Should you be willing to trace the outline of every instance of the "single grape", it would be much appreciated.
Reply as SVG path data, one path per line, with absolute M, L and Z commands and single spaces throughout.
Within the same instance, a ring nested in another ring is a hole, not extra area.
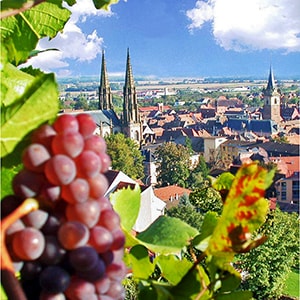
M 126 267 L 125 265 L 122 261 L 117 264 L 118 263 L 113 263 L 106 267 L 106 275 L 112 280 L 120 281 L 121 280 L 125 277 L 126 273 Z
M 108 182 L 106 178 L 103 174 L 100 173 L 94 176 L 95 177 L 89 178 L 87 179 L 90 187 L 90 196 L 95 199 L 97 199 L 104 195 L 108 188 Z
M 98 155 L 94 152 L 89 150 L 85 150 L 78 156 L 75 159 L 77 170 L 78 176 L 84 178 L 88 177 L 90 178 L 95 176 L 100 172 L 101 168 L 101 161 Z
M 42 232 L 46 235 L 56 234 L 58 230 L 61 223 L 58 217 L 50 214 L 47 219 L 45 223 L 41 229 Z
M 110 169 L 111 165 L 111 160 L 110 156 L 106 153 L 103 153 L 99 154 L 100 159 L 102 168 L 101 169 L 101 173 L 105 173 Z
M 61 197 L 66 201 L 72 204 L 84 202 L 88 200 L 90 192 L 90 187 L 88 181 L 82 178 L 76 178 L 68 185 L 66 185 L 62 186 L 62 190 Z
M 52 157 L 52 158 L 48 160 L 45 166 L 45 172 L 46 176 L 51 183 L 55 185 L 66 185 L 72 182 L 74 179 L 76 175 L 76 168 L 75 164 L 73 160 L 67 156 L 62 154 L 59 154 Z
M 105 264 L 101 258 L 98 258 L 98 259 L 95 265 L 90 269 L 86 271 L 77 271 L 77 275 L 81 278 L 91 282 L 94 282 L 98 280 L 105 274 L 105 270 L 106 268 Z
M 35 197 L 37 195 L 38 195 L 42 187 L 44 181 L 44 177 L 37 173 L 30 171 L 26 169 L 23 169 L 13 178 L 12 185 L 15 195 L 23 199 Z
M 78 221 L 82 223 L 88 227 L 88 228 L 92 228 L 98 222 L 100 214 L 100 208 L 99 203 L 95 200 L 89 199 L 89 200 L 83 203 L 69 204 L 67 205 L 66 210 L 66 216 L 69 221 Z
M 39 279 L 40 284 L 43 290 L 47 291 L 49 293 L 61 293 L 65 291 L 68 287 L 70 282 L 70 276 L 65 270 L 58 266 L 47 266 L 41 273 Z
M 109 289 L 106 295 L 111 297 L 112 299 L 117 300 L 123 300 L 125 297 L 125 291 L 123 286 L 120 281 L 112 281 Z
M 92 135 L 96 129 L 97 127 L 97 126 L 91 115 L 84 113 L 80 114 L 79 113 L 76 117 L 78 121 L 79 127 L 79 131 L 82 135 L 85 139 L 86 138 Z
M 96 281 L 94 283 L 96 290 L 97 294 L 105 294 L 109 290 L 111 281 L 105 274 L 103 277 Z
M 45 181 L 42 185 L 41 189 L 38 196 L 39 200 L 49 202 L 55 202 L 59 200 L 60 198 L 61 191 L 61 187 L 53 184 L 48 181 L 45 180 Z
M 31 171 L 41 173 L 44 171 L 44 167 L 46 162 L 50 159 L 50 155 L 46 147 L 41 144 L 35 143 L 33 143 L 28 146 L 24 151 L 22 155 L 22 161 L 25 167 L 26 168 Z
M 102 226 L 106 228 L 110 231 L 112 231 L 116 229 L 119 229 L 120 225 L 120 218 L 118 214 L 113 210 L 112 209 L 108 209 L 101 212 L 101 216 L 99 219 L 98 225 Z
M 121 249 L 124 247 L 125 243 L 125 236 L 123 232 L 120 228 L 118 228 L 111 231 L 111 233 L 113 237 L 113 242 L 111 248 L 112 250 L 116 250 Z
M 97 200 L 100 206 L 100 211 L 111 210 L 113 209 L 112 205 L 108 197 L 102 197 L 104 196 L 97 198 Z
M 70 283 L 68 288 L 65 292 L 65 293 L 68 298 L 69 299 L 80 300 L 84 299 L 89 300 L 95 293 L 95 285 L 90 282 L 78 277 L 79 276 L 73 276 Z
M 14 234 L 12 240 L 12 245 L 14 253 L 21 259 L 24 260 L 33 260 L 38 258 L 42 253 L 44 249 L 45 245 L 45 240 L 43 235 L 39 230 L 32 227 L 27 227 L 22 230 L 15 233 Z
M 98 253 L 104 253 L 110 249 L 113 242 L 113 237 L 110 231 L 105 228 L 101 226 L 94 226 L 94 227 L 90 229 L 90 238 L 89 243 L 95 248 Z
M 37 229 L 40 229 L 46 222 L 48 218 L 48 214 L 47 212 L 40 209 L 38 209 L 36 210 L 31 212 L 23 217 L 22 220 L 27 227 L 33 227 Z
M 79 132 L 70 132 L 63 134 L 59 134 L 54 137 L 52 141 L 52 150 L 54 154 L 64 154 L 69 156 L 73 158 L 77 156 L 82 152 L 84 145 L 84 140 L 82 136 Z
M 92 135 L 85 139 L 84 150 L 90 150 L 98 154 L 99 155 L 106 152 L 107 147 L 104 139 L 101 137 L 97 135 Z
M 89 231 L 87 227 L 83 224 L 77 221 L 70 221 L 61 225 L 58 231 L 58 239 L 61 244 L 65 249 L 70 250 L 86 245 L 87 242 L 89 238 Z
M 38 143 L 44 145 L 49 152 L 51 149 L 51 145 L 53 137 L 56 135 L 56 132 L 53 127 L 47 124 L 44 124 L 35 130 L 32 135 L 31 138 L 32 143 Z
M 110 250 L 103 253 L 100 253 L 100 256 L 104 262 L 106 266 L 109 266 L 114 260 L 114 255 L 113 251 Z
M 45 236 L 45 245 L 43 253 L 41 255 L 38 260 L 40 262 L 47 265 L 52 265 L 57 264 L 62 261 L 63 258 L 66 253 L 66 250 L 62 247 L 58 241 L 57 237 L 52 235 L 47 235 L 49 236 Z
M 84 247 L 80 247 L 73 250 L 69 253 L 69 260 L 71 265 L 75 270 L 80 271 L 87 271 L 91 269 L 97 264 L 98 260 L 98 255 L 95 249 L 91 247 L 87 246 L 82 246 Z
M 43 269 L 42 264 L 36 261 L 26 261 L 28 262 L 24 262 L 24 265 L 20 272 L 22 280 L 32 280 L 37 278 Z
M 75 116 L 68 114 L 65 114 L 58 116 L 54 123 L 53 122 L 53 127 L 57 133 L 63 133 L 74 132 L 78 132 L 79 128 L 79 125 L 77 120 Z

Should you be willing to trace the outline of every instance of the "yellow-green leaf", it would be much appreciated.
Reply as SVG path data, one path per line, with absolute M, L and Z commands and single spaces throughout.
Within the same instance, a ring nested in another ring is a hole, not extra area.
M 272 182 L 274 171 L 268 171 L 256 163 L 252 163 L 247 165 L 243 165 L 238 171 L 230 189 L 224 205 L 222 214 L 209 242 L 207 253 L 208 254 L 219 256 L 223 256 L 229 253 L 242 252 L 246 244 L 248 248 L 251 235 L 264 221 L 269 208 L 268 201 L 264 198 L 265 192 Z

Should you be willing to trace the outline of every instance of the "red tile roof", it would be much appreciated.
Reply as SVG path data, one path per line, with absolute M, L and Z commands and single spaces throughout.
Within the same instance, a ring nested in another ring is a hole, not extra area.
M 172 199 L 177 199 L 185 194 L 187 194 L 189 195 L 192 191 L 188 189 L 180 187 L 176 185 L 172 185 L 164 187 L 154 189 L 154 193 L 157 197 L 166 202 L 171 200 Z

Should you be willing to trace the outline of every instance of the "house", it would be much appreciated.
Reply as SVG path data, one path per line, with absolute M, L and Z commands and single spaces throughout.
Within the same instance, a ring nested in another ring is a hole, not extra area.
M 152 186 L 140 185 L 141 191 L 141 197 L 140 208 L 138 216 L 135 224 L 133 228 L 136 232 L 140 232 L 144 230 L 154 222 L 159 216 L 163 215 L 166 204 L 154 194 Z M 127 175 L 120 171 L 109 170 L 105 175 L 108 181 L 109 186 L 105 194 L 108 198 L 110 194 L 120 189 L 124 188 L 129 187 L 133 189 L 138 183 Z
M 188 189 L 175 185 L 172 185 L 168 186 L 154 189 L 154 192 L 157 197 L 162 200 L 166 203 L 166 209 L 170 209 L 170 208 L 178 205 L 179 204 L 180 196 L 181 198 L 184 194 L 189 195 L 192 191 Z

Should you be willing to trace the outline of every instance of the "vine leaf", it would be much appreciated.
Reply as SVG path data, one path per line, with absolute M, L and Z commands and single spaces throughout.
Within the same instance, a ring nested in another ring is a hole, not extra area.
M 137 245 L 133 247 L 130 250 L 128 258 L 129 262 L 129 265 L 131 265 L 134 276 L 134 277 L 148 279 L 148 278 L 154 271 L 155 264 L 154 266 L 154 264 L 150 262 L 149 252 L 148 252 L 147 248 L 141 245 Z
M 13 151 L 19 142 L 21 142 L 28 133 L 43 123 L 55 117 L 58 111 L 58 92 L 57 85 L 54 78 L 54 74 L 43 74 L 33 80 L 22 96 L 8 106 L 2 106 L 1 111 L 1 136 L 0 140 L 1 144 L 1 156 L 5 156 Z
M 197 265 L 195 268 L 191 268 L 189 271 L 176 286 L 171 289 L 171 291 L 174 300 L 185 300 L 189 299 L 193 300 L 198 299 L 205 300 L 212 299 L 208 287 L 210 282 L 209 278 L 201 265 Z M 198 296 L 201 294 L 201 297 Z
M 6 47 L 8 55 L 8 60 L 12 63 L 17 66 L 27 60 L 32 50 L 34 50 L 39 40 L 44 37 L 54 38 L 57 33 L 63 29 L 70 16 L 70 11 L 60 5 L 62 1 L 56 0 L 52 0 L 54 1 L 41 3 L 38 5 L 22 13 L 6 18 L 1 21 L 1 41 Z
M 110 200 L 113 206 L 115 211 L 120 215 L 122 227 L 129 232 L 133 227 L 135 223 L 139 213 L 140 207 L 140 202 L 141 194 L 140 189 L 138 185 L 136 185 L 133 191 L 129 186 L 126 190 L 125 188 L 118 190 L 110 195 Z
M 153 222 L 146 230 L 137 235 L 137 239 L 141 241 L 145 245 L 153 252 L 157 252 L 161 254 L 166 254 L 177 253 L 181 251 L 184 247 L 188 245 L 191 240 L 198 234 L 197 230 L 179 219 L 165 216 L 161 216 Z
M 193 265 L 191 261 L 187 260 L 186 258 L 180 259 L 177 256 L 173 255 L 160 255 L 155 258 L 154 262 L 159 268 L 161 272 L 161 277 L 167 279 L 170 284 L 174 286 L 178 284 L 184 276 L 190 269 Z
M 232 184 L 224 205 L 222 214 L 214 231 L 209 242 L 208 247 L 206 251 L 208 255 L 212 255 L 224 257 L 228 253 L 232 254 L 242 252 L 252 243 L 251 239 L 251 235 L 264 221 L 269 208 L 268 201 L 264 198 L 265 190 L 271 185 L 275 170 L 269 171 L 258 165 L 259 164 L 255 162 L 250 164 L 242 166 L 237 173 Z

